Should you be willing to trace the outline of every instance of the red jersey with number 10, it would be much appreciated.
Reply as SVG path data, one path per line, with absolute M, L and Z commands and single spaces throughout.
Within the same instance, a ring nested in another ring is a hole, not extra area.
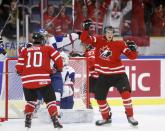
M 20 55 L 18 59 L 18 63 L 16 65 L 16 69 L 19 74 L 21 74 L 21 76 L 23 87 L 28 88 L 37 88 L 45 86 L 51 83 L 50 74 L 52 74 L 52 72 L 50 66 L 50 62 L 52 59 L 55 63 L 57 67 L 57 69 L 62 71 L 63 66 L 62 59 L 58 51 L 56 50 L 52 47 L 44 45 L 40 45 L 38 46 L 33 46 L 29 48 L 25 48 Z

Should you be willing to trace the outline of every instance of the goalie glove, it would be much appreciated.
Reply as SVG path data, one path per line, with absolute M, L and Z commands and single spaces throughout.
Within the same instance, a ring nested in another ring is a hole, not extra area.
M 137 46 L 135 42 L 133 41 L 127 41 L 126 43 L 128 47 L 131 51 L 136 51 L 137 50 Z
M 90 26 L 92 25 L 92 21 L 89 19 L 88 19 L 83 22 L 83 26 L 82 24 L 84 30 L 89 30 Z

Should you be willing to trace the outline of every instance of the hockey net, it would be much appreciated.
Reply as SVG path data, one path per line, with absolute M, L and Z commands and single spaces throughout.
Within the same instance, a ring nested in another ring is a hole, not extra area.
M 0 75 L 2 75 L 2 86 L 0 98 L 0 121 L 5 120 L 6 120 L 9 118 L 21 118 L 23 115 L 24 105 L 25 103 L 24 96 L 22 88 L 21 78 L 15 72 L 15 66 L 17 62 L 17 59 L 11 58 L 9 60 L 8 58 L 4 64 L 4 69 Z M 87 73 L 88 75 L 86 60 L 85 58 L 76 57 L 74 58 L 70 58 L 69 63 L 69 65 L 73 67 L 74 68 L 76 73 L 75 77 L 74 92 L 74 109 L 87 109 L 88 105 L 89 106 L 88 80 Z

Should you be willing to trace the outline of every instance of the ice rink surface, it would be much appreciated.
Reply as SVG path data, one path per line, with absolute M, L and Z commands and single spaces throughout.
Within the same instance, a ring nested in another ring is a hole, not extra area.
M 112 115 L 112 122 L 113 123 L 102 126 L 95 126 L 95 121 L 101 118 L 100 113 L 99 113 L 97 108 L 93 110 L 95 111 L 94 116 L 93 122 L 89 123 L 77 123 L 67 124 L 63 124 L 64 127 L 61 129 L 54 129 L 52 124 L 44 123 L 38 119 L 33 119 L 32 123 L 32 127 L 28 130 L 31 131 L 53 131 L 57 130 L 64 131 L 164 131 L 165 129 L 165 105 L 156 105 L 154 106 L 134 106 L 134 117 L 139 121 L 139 125 L 137 127 L 133 127 L 128 123 L 124 113 L 124 108 L 121 106 L 112 106 L 111 109 L 113 114 Z M 24 127 L 24 119 L 9 119 L 9 121 L 1 123 L 0 124 L 0 131 L 26 131 L 26 129 Z

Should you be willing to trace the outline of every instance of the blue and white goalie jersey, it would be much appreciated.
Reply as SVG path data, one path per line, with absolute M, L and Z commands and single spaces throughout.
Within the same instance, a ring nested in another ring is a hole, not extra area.
M 62 75 L 63 83 L 63 93 L 62 98 L 68 97 L 73 95 L 74 93 L 74 87 L 73 87 L 75 79 L 75 70 L 70 66 L 67 65 L 63 67 Z
M 50 45 L 51 46 L 52 46 L 58 50 L 62 49 L 60 48 L 64 48 L 64 47 L 69 45 L 74 41 L 79 38 L 78 34 L 74 33 L 70 33 L 72 34 L 68 34 L 65 36 L 56 36 L 58 37 L 51 36 L 49 37 L 46 43 Z

